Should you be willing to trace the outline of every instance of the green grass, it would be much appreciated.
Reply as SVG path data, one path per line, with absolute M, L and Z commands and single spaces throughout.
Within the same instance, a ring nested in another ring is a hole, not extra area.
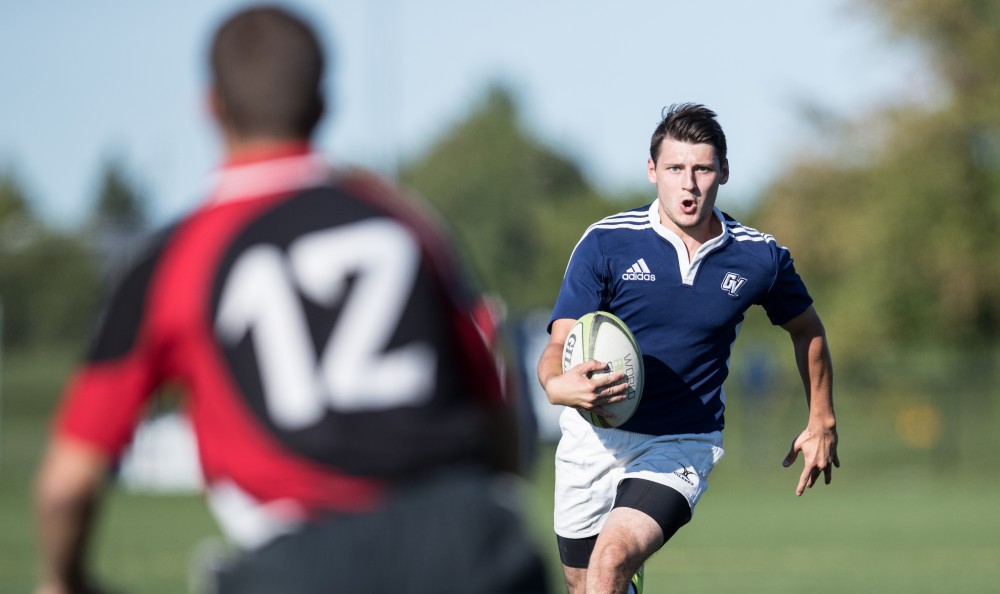
M 1000 592 L 1000 513 L 996 492 L 1000 483 L 995 476 L 961 476 L 924 469 L 876 472 L 871 469 L 841 468 L 830 485 L 819 484 L 799 498 L 794 493 L 799 470 L 782 469 L 777 461 L 774 469 L 747 471 L 724 458 L 710 480 L 710 487 L 691 522 L 646 564 L 646 592 L 691 592 L 776 593 L 809 591 L 816 593 L 891 592 L 895 593 Z M 540 495 L 551 493 L 551 475 L 540 470 L 534 485 L 536 522 L 548 522 L 552 504 Z M 554 545 L 546 533 L 546 546 L 557 563 Z
M 711 478 L 711 485 L 692 522 L 646 564 L 646 592 L 779 593 L 808 591 L 815 593 L 876 592 L 883 593 L 1000 592 L 1000 520 L 998 463 L 992 459 L 996 415 L 990 395 L 951 424 L 961 435 L 932 450 L 907 449 L 894 432 L 892 406 L 861 393 L 839 401 L 843 465 L 830 485 L 819 485 L 798 499 L 794 494 L 799 469 L 781 469 L 780 461 L 804 414 L 799 395 L 754 411 L 732 398 L 726 456 Z M 2 430 L 0 434 L 0 594 L 32 591 L 36 569 L 35 548 L 29 502 L 31 477 L 38 462 L 51 408 L 73 358 L 68 351 L 8 355 L 4 363 Z M 98 575 L 120 591 L 147 594 L 188 592 L 188 567 L 194 550 L 219 535 L 200 497 L 138 495 L 115 489 L 103 509 L 93 562 Z M 525 492 L 530 527 L 549 556 L 552 579 L 561 585 L 555 542 L 551 534 L 552 446 L 544 446 Z
M 956 481 L 954 477 L 859 477 L 844 470 L 830 486 L 821 485 L 797 499 L 792 492 L 797 473 L 775 473 L 766 477 L 728 476 L 721 467 L 714 483 L 699 508 L 696 520 L 650 562 L 647 574 L 649 583 L 662 584 L 651 591 L 694 592 L 985 592 L 994 591 L 1000 579 L 1000 514 L 994 504 L 995 481 Z

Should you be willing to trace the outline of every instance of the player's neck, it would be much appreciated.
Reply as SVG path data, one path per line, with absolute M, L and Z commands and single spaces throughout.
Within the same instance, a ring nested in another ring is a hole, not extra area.
M 687 250 L 689 262 L 701 246 L 711 240 L 719 236 L 722 232 L 722 225 L 713 211 L 707 219 L 692 226 L 681 226 L 661 214 L 661 224 L 680 238 Z
M 265 137 L 257 137 L 241 139 L 227 137 L 225 147 L 225 163 L 230 164 L 236 164 L 308 153 L 311 147 L 308 139 Z

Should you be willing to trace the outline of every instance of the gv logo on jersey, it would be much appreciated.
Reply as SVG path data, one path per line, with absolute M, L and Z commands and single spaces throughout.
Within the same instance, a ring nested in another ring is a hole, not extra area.
M 656 281 L 655 273 L 653 275 L 644 260 L 641 258 L 622 274 L 621 278 L 627 281 L 631 280 L 646 281 Z
M 722 280 L 721 288 L 726 291 L 732 296 L 737 296 L 739 291 L 748 279 L 732 272 L 728 272 L 725 276 L 723 282 Z

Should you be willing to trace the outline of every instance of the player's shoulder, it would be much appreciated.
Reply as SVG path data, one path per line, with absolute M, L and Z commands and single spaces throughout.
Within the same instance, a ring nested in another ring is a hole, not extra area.
M 613 234 L 646 230 L 651 228 L 651 222 L 649 216 L 649 205 L 644 205 L 635 208 L 619 212 L 606 216 L 590 225 L 584 233 L 584 237 L 591 235 Z
M 112 262 L 106 278 L 110 286 L 117 286 L 137 277 L 148 279 L 161 261 L 169 245 L 183 223 L 183 219 L 173 221 L 149 232 L 138 235 L 123 249 L 117 261 Z
M 168 246 L 180 223 L 172 223 L 150 234 L 137 238 L 120 260 L 107 271 L 106 283 L 109 288 L 109 295 L 99 316 L 99 329 L 92 338 L 87 359 L 91 361 L 109 360 L 123 355 L 132 349 L 138 336 L 138 332 L 144 315 L 147 298 L 159 270 Z
M 771 259 L 780 256 L 782 252 L 788 249 L 779 243 L 773 235 L 744 224 L 728 213 L 722 212 L 722 218 L 727 230 L 735 245 L 747 252 L 764 258 Z
M 396 183 L 378 174 L 365 169 L 352 167 L 334 171 L 330 184 L 335 191 L 347 193 L 368 206 L 380 215 L 388 217 L 407 228 L 413 237 L 422 247 L 421 252 L 428 260 L 439 275 L 462 292 L 475 293 L 468 285 L 473 281 L 460 257 L 454 239 L 455 231 L 432 203 L 411 188 Z
M 336 191 L 346 193 L 363 202 L 381 214 L 390 216 L 408 225 L 419 228 L 423 233 L 441 234 L 447 232 L 447 226 L 437 209 L 426 199 L 409 188 L 398 184 L 376 173 L 362 168 L 351 167 L 334 171 L 329 187 Z

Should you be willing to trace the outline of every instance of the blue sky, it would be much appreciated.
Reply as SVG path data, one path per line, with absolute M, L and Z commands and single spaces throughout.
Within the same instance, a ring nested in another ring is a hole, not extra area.
M 384 169 L 418 152 L 465 115 L 490 82 L 502 81 L 515 91 L 527 128 L 580 164 L 592 182 L 609 191 L 644 186 L 647 141 L 663 105 L 682 101 L 701 101 L 717 111 L 728 135 L 732 175 L 719 202 L 748 200 L 808 143 L 823 140 L 802 115 L 809 112 L 850 119 L 889 103 L 929 100 L 934 88 L 917 47 L 891 39 L 859 0 L 657 1 L 514 0 L 487 3 L 458 0 L 299 1 L 287 3 L 314 21 L 334 57 L 327 83 L 334 108 L 317 137 L 318 148 L 332 160 Z M 0 3 L 0 169 L 13 170 L 26 187 L 39 213 L 56 224 L 70 225 L 91 208 L 101 162 L 119 157 L 152 200 L 151 211 L 159 223 L 195 205 L 220 155 L 220 147 L 203 106 L 206 43 L 220 19 L 245 2 L 215 0 L 52 2 Z

